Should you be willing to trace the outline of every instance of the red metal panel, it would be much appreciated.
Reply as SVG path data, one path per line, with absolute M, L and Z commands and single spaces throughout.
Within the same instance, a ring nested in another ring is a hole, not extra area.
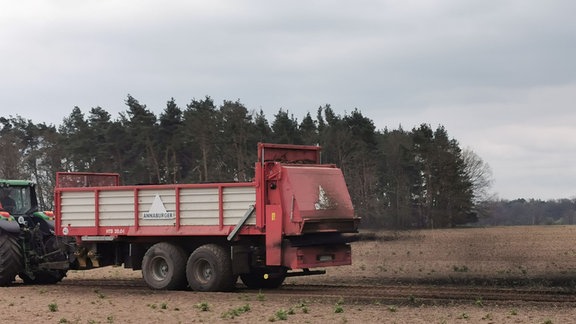
M 183 226 L 183 225 L 179 227 L 173 226 L 142 226 L 138 228 L 131 226 L 113 226 L 87 227 L 82 227 L 78 226 L 74 227 L 58 226 L 57 229 L 58 235 L 79 236 L 90 235 L 113 236 L 192 236 L 196 235 L 203 236 L 227 236 L 233 230 L 234 226 L 206 225 Z M 260 235 L 264 232 L 258 229 L 254 226 L 246 226 L 239 232 L 243 235 Z M 62 233 L 62 228 L 66 228 L 67 235 Z
M 226 236 L 233 230 L 233 226 L 208 225 L 190 226 L 183 225 L 177 230 L 175 226 L 141 226 L 137 231 L 130 228 L 128 228 L 127 236 Z
M 57 172 L 56 177 L 56 188 L 71 187 L 94 187 L 115 186 L 119 186 L 119 174 L 115 173 L 101 173 L 79 172 Z
M 134 194 L 134 228 L 137 232 L 139 228 L 139 197 L 138 188 L 136 187 L 135 186 L 133 196 Z
M 54 194 L 55 209 L 54 213 L 55 221 L 55 234 L 58 236 L 63 236 L 61 224 L 61 219 L 60 214 L 61 216 L 61 210 L 60 197 L 60 193 L 57 191 L 55 191 Z
M 256 163 L 255 170 L 255 177 L 254 182 L 256 189 L 256 226 L 261 229 L 264 229 L 266 221 L 265 217 L 266 217 L 265 209 L 266 201 L 266 184 L 264 174 L 264 168 L 262 164 Z
M 218 205 L 219 225 L 220 229 L 222 229 L 224 225 L 224 216 L 223 197 L 223 188 L 222 186 L 218 186 Z
M 176 215 L 175 222 L 176 229 L 177 231 L 179 230 L 181 225 L 180 218 L 181 217 L 180 208 L 176 208 L 175 215 Z M 176 206 L 180 206 L 180 187 L 177 187 L 175 190 L 175 202 Z
M 316 221 L 328 223 L 328 220 L 354 220 L 354 212 L 350 196 L 341 170 L 335 167 L 317 166 L 294 166 L 282 165 L 282 188 L 281 192 L 284 212 L 291 216 L 284 219 L 284 230 L 287 235 L 300 235 L 304 221 Z M 340 231 L 337 227 L 332 228 L 328 226 L 322 231 Z
M 225 226 L 221 228 L 217 225 L 187 226 L 183 225 L 178 229 L 174 226 L 142 226 L 137 231 L 134 227 L 118 226 L 101 226 L 98 231 L 94 231 L 94 227 L 73 227 L 67 228 L 68 233 L 67 236 L 83 236 L 87 235 L 108 236 L 121 237 L 119 236 L 140 237 L 145 237 L 172 236 L 176 237 L 181 236 L 227 236 L 233 230 L 234 226 Z M 253 226 L 246 226 L 241 230 L 241 235 L 261 235 L 264 233 Z
M 337 245 L 312 246 L 306 247 L 285 247 L 283 253 L 284 251 L 283 265 L 292 269 L 319 268 L 332 266 L 349 265 L 351 264 L 351 247 L 347 244 L 341 244 Z
M 216 184 L 218 183 L 196 184 L 173 184 L 151 185 L 134 185 L 122 186 L 100 187 L 68 187 L 56 188 L 55 190 L 59 192 L 65 192 L 69 191 L 73 192 L 101 190 L 102 191 L 125 190 L 154 189 L 162 190 L 180 188 L 180 189 L 195 188 L 218 188 L 219 186 L 226 187 L 253 187 L 257 184 L 254 182 L 234 182 L 232 183 L 224 183 Z
M 275 161 L 285 163 L 305 163 L 320 164 L 320 152 L 321 148 L 317 146 L 292 145 L 288 144 L 281 144 L 259 143 L 258 150 L 258 160 L 261 164 L 267 161 Z
M 266 264 L 269 266 L 277 266 L 281 265 L 282 261 L 282 222 L 283 216 L 281 207 L 277 205 L 266 205 L 266 212 Z
M 98 229 L 100 225 L 100 211 L 99 194 L 99 190 L 95 190 L 94 192 L 95 206 L 94 205 L 95 211 L 95 222 L 94 220 L 95 231 L 98 232 Z

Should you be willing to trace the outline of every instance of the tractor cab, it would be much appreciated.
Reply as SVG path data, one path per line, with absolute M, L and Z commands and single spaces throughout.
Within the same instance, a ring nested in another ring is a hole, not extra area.
M 35 212 L 38 206 L 33 183 L 27 181 L 9 180 L 0 180 L 0 209 L 10 214 L 16 218 L 15 216 L 22 215 L 26 215 Z
M 22 227 L 33 227 L 38 224 L 44 233 L 49 234 L 53 231 L 54 225 L 52 211 L 38 211 L 38 203 L 34 183 L 26 180 L 4 180 L 0 179 L 0 215 L 6 220 L 16 221 Z M 6 229 L 11 229 L 16 232 L 18 227 L 13 224 L 2 223 Z

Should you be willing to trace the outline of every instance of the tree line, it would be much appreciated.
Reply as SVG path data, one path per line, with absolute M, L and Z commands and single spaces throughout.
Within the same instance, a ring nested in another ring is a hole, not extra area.
M 158 116 L 129 94 L 125 102 L 127 109 L 114 118 L 103 107 L 95 107 L 86 112 L 76 106 L 59 126 L 33 122 L 18 116 L 0 117 L 0 150 L 4 153 L 0 163 L 0 178 L 30 178 L 37 182 L 40 202 L 46 208 L 52 208 L 56 171 L 119 172 L 124 184 L 189 183 L 237 181 L 249 181 L 254 176 L 257 142 L 321 145 L 323 163 L 334 163 L 342 169 L 357 213 L 365 227 L 407 228 L 429 228 L 450 227 L 476 222 L 483 211 L 482 207 L 491 179 L 489 166 L 472 151 L 462 149 L 442 125 L 434 129 L 426 123 L 407 131 L 401 128 L 377 130 L 373 121 L 357 109 L 342 115 L 337 113 L 327 104 L 318 108 L 314 115 L 307 113 L 300 121 L 286 110 L 280 109 L 269 122 L 263 111 L 251 111 L 239 101 L 224 100 L 219 106 L 209 97 L 194 99 L 184 107 L 178 106 L 174 99 L 167 101 L 165 108 Z
M 476 225 L 483 226 L 505 226 L 528 225 L 572 225 L 576 224 L 576 198 L 569 199 L 565 198 L 561 199 L 542 200 L 538 199 L 527 199 L 521 198 L 513 200 L 489 200 L 482 203 L 485 209 L 489 211 L 488 215 L 491 217 L 482 217 Z

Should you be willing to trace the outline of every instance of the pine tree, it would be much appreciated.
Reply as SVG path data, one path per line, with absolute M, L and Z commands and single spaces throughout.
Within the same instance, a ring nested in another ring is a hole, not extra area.
M 285 111 L 281 108 L 276 115 L 271 127 L 273 134 L 272 138 L 275 143 L 288 144 L 302 144 L 302 140 L 298 130 L 298 123 L 293 115 L 289 115 L 288 111 Z
M 319 142 L 319 135 L 317 127 L 315 122 L 312 118 L 309 111 L 300 124 L 299 127 L 300 136 L 301 136 L 303 144 L 312 145 L 317 145 Z
M 244 105 L 238 101 L 234 102 L 230 101 L 225 101 L 220 108 L 220 115 L 222 118 L 222 142 L 221 159 L 226 161 L 226 174 L 225 178 L 241 181 L 247 181 L 254 175 L 251 170 L 253 161 L 255 161 L 256 155 L 248 152 L 255 152 L 254 148 L 257 147 L 253 144 L 250 148 L 249 145 L 250 133 L 255 131 L 255 126 L 252 121 L 252 117 Z
M 161 159 L 161 164 L 160 183 L 177 183 L 181 181 L 182 177 L 186 177 L 188 168 L 186 155 L 188 151 L 183 138 L 184 131 L 183 112 L 177 105 L 173 97 L 167 102 L 166 107 L 159 117 L 159 147 Z
M 124 113 L 120 113 L 120 119 L 121 125 L 127 129 L 127 138 L 122 139 L 127 143 L 125 152 L 126 156 L 123 162 L 123 166 L 122 170 L 126 170 L 126 174 L 125 181 L 130 184 L 153 183 L 159 183 L 161 176 L 161 172 L 159 162 L 159 152 L 157 143 L 158 131 L 157 118 L 148 108 L 129 94 L 125 102 L 129 109 Z
M 86 171 L 90 170 L 92 158 L 92 150 L 94 147 L 90 139 L 91 137 L 88 123 L 85 119 L 84 115 L 79 107 L 75 106 L 68 117 L 64 119 L 62 124 L 59 128 L 59 131 L 62 136 L 62 140 L 61 144 L 64 151 L 64 156 L 65 170 L 70 171 Z
M 195 175 L 191 175 L 191 179 L 195 179 L 199 182 L 213 181 L 222 166 L 216 158 L 215 153 L 216 142 L 219 138 L 218 127 L 219 116 L 212 99 L 208 96 L 203 100 L 197 100 L 193 99 L 184 112 L 184 119 L 185 129 L 184 134 L 185 140 L 191 144 L 194 150 L 192 157 Z

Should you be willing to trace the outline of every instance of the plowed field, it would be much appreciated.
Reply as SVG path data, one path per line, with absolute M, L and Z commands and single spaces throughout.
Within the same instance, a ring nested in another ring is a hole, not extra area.
M 152 291 L 143 283 L 140 272 L 112 267 L 87 271 L 71 271 L 62 283 L 49 286 L 25 286 L 20 281 L 9 287 L 0 288 L 0 302 L 4 308 L 0 315 L 0 323 L 259 323 L 263 322 L 332 323 L 570 323 L 576 320 L 576 226 L 550 226 L 546 227 L 513 227 L 367 233 L 362 234 L 363 241 L 353 243 L 353 265 L 327 269 L 327 275 L 288 278 L 284 286 L 277 290 L 257 291 L 246 289 L 239 281 L 236 291 L 231 293 L 199 293 L 191 291 Z

